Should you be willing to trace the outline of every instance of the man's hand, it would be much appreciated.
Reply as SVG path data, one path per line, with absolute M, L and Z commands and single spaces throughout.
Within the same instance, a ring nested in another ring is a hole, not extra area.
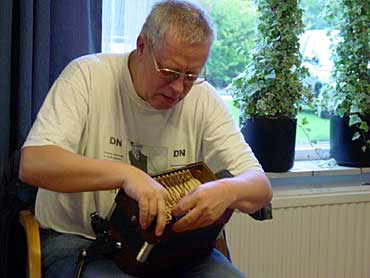
M 149 226 L 157 215 L 156 227 L 155 232 L 157 236 L 162 235 L 166 224 L 166 218 L 165 203 L 168 198 L 168 194 L 164 187 L 153 179 L 148 175 L 144 172 L 138 169 L 133 167 L 134 169 L 131 174 L 127 176 L 122 186 L 125 191 L 127 195 L 136 200 L 138 203 L 140 214 L 140 224 L 143 229 L 145 229 Z
M 194 190 L 179 201 L 173 210 L 172 215 L 176 217 L 185 213 L 187 214 L 175 223 L 172 229 L 177 232 L 196 229 L 208 226 L 212 224 L 221 217 L 224 212 L 229 206 L 233 202 L 231 194 L 228 194 L 227 190 L 227 186 L 219 181 L 213 181 L 201 185 Z

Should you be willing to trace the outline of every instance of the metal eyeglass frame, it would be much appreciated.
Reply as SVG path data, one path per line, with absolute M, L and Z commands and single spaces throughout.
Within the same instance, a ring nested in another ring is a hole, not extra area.
M 151 47 L 150 49 L 151 53 L 156 72 L 159 74 L 160 78 L 168 80 L 172 82 L 180 78 L 183 78 L 184 82 L 185 83 L 195 85 L 200 84 L 207 80 L 206 72 L 206 68 L 205 65 L 201 73 L 204 76 L 200 79 L 199 75 L 196 75 L 188 73 L 184 73 L 174 70 L 166 68 L 159 68 L 158 63 L 154 55 L 153 49 Z

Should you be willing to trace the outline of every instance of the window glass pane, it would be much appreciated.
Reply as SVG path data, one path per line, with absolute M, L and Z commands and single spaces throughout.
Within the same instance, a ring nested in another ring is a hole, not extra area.
M 239 109 L 234 106 L 232 98 L 226 88 L 230 84 L 232 79 L 238 75 L 246 66 L 250 60 L 249 53 L 254 46 L 254 35 L 257 24 L 257 13 L 256 8 L 252 0 L 196 0 L 198 4 L 207 10 L 215 26 L 217 33 L 217 40 L 213 43 L 212 51 L 207 64 L 207 80 L 215 87 L 226 103 L 234 117 L 235 121 L 239 124 L 239 119 L 240 113 Z
M 319 96 L 321 90 L 323 90 L 325 85 L 330 82 L 330 75 L 333 68 L 333 63 L 331 59 L 331 47 L 332 43 L 329 33 L 330 26 L 327 20 L 325 20 L 326 6 L 326 1 L 310 0 L 301 0 L 300 4 L 303 10 L 303 21 L 305 25 L 305 30 L 300 39 L 300 51 L 302 55 L 302 59 L 303 65 L 310 71 L 310 77 L 305 78 L 304 82 L 311 86 L 315 97 Z M 317 115 L 314 110 L 304 106 L 303 109 L 298 115 L 298 124 L 296 143 L 297 147 L 312 145 L 316 147 L 321 147 L 326 146 L 328 149 L 329 133 L 329 115 L 324 113 Z M 308 125 L 301 125 L 303 119 L 308 120 Z
M 102 52 L 125 52 L 134 49 L 135 47 L 137 35 L 138 35 L 148 13 L 149 13 L 152 6 L 156 1 L 154 0 L 141 0 L 137 1 L 125 0 L 103 0 L 103 29 Z
M 239 110 L 234 107 L 232 99 L 226 89 L 232 79 L 240 73 L 248 63 L 250 58 L 249 52 L 253 47 L 258 15 L 253 0 L 192 0 L 207 10 L 215 25 L 217 32 L 217 39 L 214 43 L 210 58 L 207 64 L 207 78 L 223 97 L 234 116 L 236 121 L 239 122 Z M 304 22 L 307 29 L 301 37 L 301 52 L 304 64 L 310 71 L 312 76 L 304 81 L 313 86 L 315 95 L 318 95 L 324 84 L 330 81 L 330 72 L 333 66 L 330 56 L 330 47 L 332 43 L 327 35 L 330 26 L 324 19 L 326 1 L 310 0 L 301 0 L 301 6 L 304 11 Z M 135 48 L 136 39 L 141 27 L 155 0 L 140 0 L 136 1 L 122 0 L 103 0 L 103 52 L 123 52 Z M 297 127 L 297 147 L 310 145 L 310 141 L 317 141 L 321 145 L 328 146 L 329 130 L 329 121 L 327 115 L 317 116 L 312 109 L 305 107 L 298 115 L 299 124 L 305 117 L 309 123 L 305 129 Z
M 208 10 L 210 15 L 216 26 L 218 38 L 213 47 L 211 56 L 208 63 L 209 78 L 209 82 L 215 86 L 226 101 L 237 121 L 239 121 L 239 110 L 233 106 L 232 98 L 228 96 L 225 88 L 230 82 L 245 66 L 249 61 L 249 52 L 252 48 L 254 44 L 254 34 L 257 22 L 257 13 L 253 1 L 237 0 L 198 0 L 197 2 Z M 324 85 L 330 81 L 330 73 L 333 67 L 333 63 L 330 58 L 331 51 L 330 47 L 333 43 L 327 34 L 329 27 L 328 22 L 324 19 L 325 13 L 325 1 L 310 0 L 301 0 L 301 6 L 304 10 L 303 20 L 307 29 L 301 36 L 301 46 L 300 50 L 303 58 L 304 65 L 309 69 L 311 76 L 304 81 L 311 86 L 316 97 Z M 315 113 L 314 109 L 304 106 L 302 110 L 298 115 L 298 122 L 296 142 L 297 148 L 310 146 L 327 148 L 329 136 L 329 122 L 327 113 L 319 116 Z M 303 118 L 308 121 L 308 125 L 302 125 Z

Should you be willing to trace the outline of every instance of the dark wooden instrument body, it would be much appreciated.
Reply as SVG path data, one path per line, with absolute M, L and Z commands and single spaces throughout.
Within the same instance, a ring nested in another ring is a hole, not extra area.
M 119 267 L 129 274 L 142 277 L 148 276 L 153 277 L 153 275 L 169 271 L 178 264 L 183 264 L 188 261 L 193 260 L 198 256 L 204 256 L 210 254 L 214 246 L 215 241 L 232 214 L 234 210 L 227 209 L 220 219 L 210 226 L 195 230 L 178 233 L 172 231 L 171 227 L 179 219 L 174 219 L 168 224 L 162 236 L 160 237 L 155 236 L 155 222 L 146 230 L 141 229 L 139 222 L 139 209 L 136 201 L 126 195 L 121 189 L 116 198 L 116 206 L 109 220 L 112 237 L 115 241 L 121 242 L 122 248 L 114 255 L 114 259 Z M 171 171 L 152 177 L 155 178 L 168 174 L 176 173 L 185 169 L 190 171 L 192 176 L 203 183 L 218 179 L 203 162 L 199 162 Z M 138 261 L 137 256 L 145 243 L 154 245 L 145 261 Z

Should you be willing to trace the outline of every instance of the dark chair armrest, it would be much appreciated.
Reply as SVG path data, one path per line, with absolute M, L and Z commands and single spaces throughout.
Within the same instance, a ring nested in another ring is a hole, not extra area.
M 272 207 L 271 202 L 268 206 L 264 207 L 257 211 L 252 214 L 249 214 L 253 219 L 261 221 L 271 219 L 273 218 L 272 213 Z
M 226 238 L 226 234 L 224 229 L 223 229 L 220 234 L 215 243 L 215 248 L 219 251 L 231 262 L 231 258 L 229 250 L 227 245 Z

